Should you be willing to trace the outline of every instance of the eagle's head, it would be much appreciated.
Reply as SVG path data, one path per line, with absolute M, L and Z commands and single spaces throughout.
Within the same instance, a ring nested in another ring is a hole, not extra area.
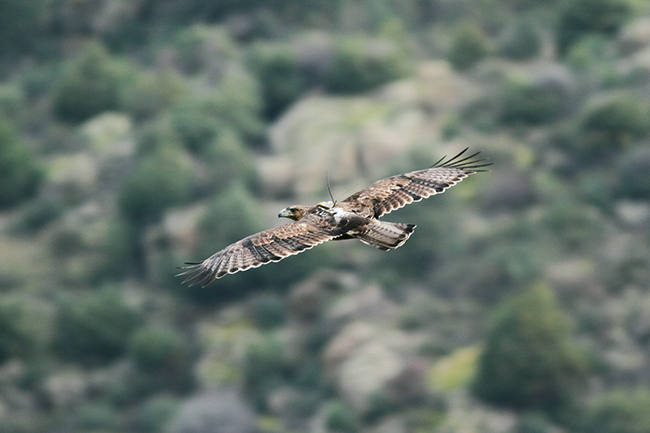
M 294 205 L 284 209 L 279 212 L 278 217 L 280 218 L 282 217 L 291 219 L 295 221 L 299 220 L 304 216 L 306 212 L 307 206 L 298 205 Z

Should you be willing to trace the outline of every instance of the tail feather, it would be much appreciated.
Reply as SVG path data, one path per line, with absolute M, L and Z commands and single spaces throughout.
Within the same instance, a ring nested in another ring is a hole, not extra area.
M 412 224 L 388 222 L 382 221 L 376 221 L 371 224 L 368 232 L 362 235 L 355 236 L 363 242 L 374 247 L 385 251 L 397 248 L 407 241 L 417 225 Z

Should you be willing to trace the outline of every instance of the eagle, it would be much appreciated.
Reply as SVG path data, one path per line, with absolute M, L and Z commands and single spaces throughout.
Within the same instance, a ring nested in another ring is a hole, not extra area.
M 471 174 L 487 171 L 483 168 L 493 164 L 485 159 L 475 159 L 479 152 L 465 157 L 466 149 L 449 159 L 445 156 L 428 168 L 390 177 L 377 181 L 339 202 L 332 200 L 319 203 L 313 206 L 293 205 L 280 211 L 278 217 L 288 218 L 293 222 L 251 235 L 228 246 L 200 262 L 186 262 L 177 276 L 188 275 L 182 283 L 191 282 L 190 286 L 201 284 L 203 288 L 216 279 L 265 264 L 279 261 L 330 240 L 357 239 L 366 244 L 384 251 L 396 249 L 406 242 L 416 228 L 414 224 L 379 221 L 380 217 L 406 205 L 443 192 Z

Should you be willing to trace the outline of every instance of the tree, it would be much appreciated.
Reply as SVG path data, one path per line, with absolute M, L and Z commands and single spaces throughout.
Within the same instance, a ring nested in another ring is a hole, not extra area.
M 156 371 L 175 366 L 183 363 L 187 355 L 183 337 L 179 332 L 172 328 L 163 326 L 161 327 L 149 325 L 138 329 L 132 337 L 128 347 L 130 357 L 134 360 L 139 367 L 145 370 L 152 370 Z
M 470 23 L 464 23 L 459 25 L 455 32 L 452 44 L 447 54 L 447 59 L 455 69 L 460 71 L 469 69 L 485 57 L 489 51 L 489 45 L 484 34 L 483 36 L 476 26 Z
M 303 78 L 300 74 L 297 57 L 290 47 L 280 45 L 260 44 L 252 49 L 250 62 L 252 69 L 258 77 L 261 85 L 264 102 L 264 113 L 267 119 L 272 120 L 276 118 L 292 103 L 297 99 L 304 90 Z
M 631 6 L 629 0 L 573 0 L 565 2 L 564 7 L 560 14 L 559 24 L 557 32 L 557 41 L 559 53 L 564 56 L 573 44 L 583 37 L 590 34 L 600 34 L 609 35 L 613 34 L 618 30 L 631 14 Z
M 550 82 L 542 83 L 536 83 L 514 80 L 510 80 L 504 85 L 501 95 L 499 119 L 502 124 L 511 125 L 522 125 L 531 126 L 544 124 L 560 118 L 565 112 L 567 93 L 566 89 L 559 83 Z
M 500 41 L 499 52 L 505 57 L 514 60 L 527 60 L 536 57 L 540 52 L 542 48 L 542 41 L 539 32 L 530 20 L 526 20 L 520 19 L 511 25 L 506 31 Z
M 118 202 L 121 212 L 133 223 L 139 227 L 158 220 L 166 208 L 178 204 L 190 198 L 194 185 L 194 173 L 188 155 L 180 148 L 171 144 L 153 150 L 150 154 L 146 155 L 124 181 L 118 194 Z
M 62 78 L 57 84 L 53 100 L 53 109 L 56 116 L 66 122 L 75 123 L 83 121 L 102 112 L 117 109 L 120 102 L 118 75 L 113 61 L 102 45 L 98 43 L 90 43 L 78 58 L 74 59 Z
M 231 73 L 223 78 L 219 90 L 186 98 L 180 101 L 171 108 L 169 116 L 172 128 L 189 151 L 200 155 L 205 151 L 222 130 L 227 129 L 234 132 L 243 139 L 246 144 L 259 144 L 262 140 L 264 128 L 259 115 L 262 102 L 257 81 L 247 74 L 238 75 Z
M 4 120 L 0 120 L 0 208 L 6 208 L 12 206 L 33 195 L 36 191 L 39 185 L 41 178 L 41 172 L 35 160 L 30 148 L 24 145 L 19 138 L 15 130 L 11 124 Z
M 586 104 L 579 114 L 576 142 L 575 147 L 583 156 L 592 157 L 597 157 L 620 151 L 646 136 L 650 130 L 650 106 L 644 98 L 640 98 L 636 95 L 628 92 L 616 92 Z
M 268 402 L 267 400 L 271 392 L 285 384 L 290 368 L 289 358 L 286 349 L 273 333 L 268 333 L 263 335 L 257 340 L 253 342 L 247 347 L 243 364 L 243 374 L 247 393 L 259 410 L 266 410 Z
M 43 10 L 47 7 L 47 3 L 41 0 L 24 0 L 20 1 L 2 0 L 0 3 L 0 50 L 13 50 L 18 52 L 22 49 L 28 48 L 32 48 L 35 38 L 43 30 L 43 23 L 41 19 Z
M 650 179 L 643 174 L 650 172 L 650 145 L 645 144 L 635 147 L 623 153 L 619 159 L 617 164 L 620 175 L 620 193 L 626 197 L 639 200 L 646 200 L 650 193 Z
M 400 49 L 397 45 L 386 40 L 372 39 L 352 38 L 341 40 L 337 45 L 325 78 L 325 85 L 328 91 L 335 93 L 348 94 L 364 92 L 376 87 L 404 77 L 408 74 L 410 67 L 410 62 L 406 55 L 405 51 Z
M 358 416 L 350 406 L 340 401 L 336 401 L 329 405 L 325 414 L 325 424 L 327 428 L 327 431 L 334 433 L 354 433 L 359 431 L 360 422 Z
M 96 293 L 90 294 L 80 299 L 67 298 L 63 300 L 59 313 L 58 321 L 55 332 L 55 350 L 63 359 L 92 363 L 110 361 L 124 353 L 131 338 L 132 334 L 142 321 L 142 313 L 135 308 L 126 304 L 119 292 L 114 289 L 105 289 Z
M 135 363 L 138 368 L 138 372 L 140 379 L 140 385 L 143 391 L 147 388 L 153 390 L 162 388 L 177 391 L 186 391 L 192 388 L 193 382 L 190 366 L 189 348 L 186 342 L 186 338 L 178 331 L 171 327 L 165 325 L 159 326 L 148 324 L 134 332 L 128 346 L 128 355 Z
M 650 390 L 643 388 L 631 393 L 620 390 L 610 392 L 597 399 L 587 411 L 579 432 L 590 433 L 642 433 L 650 431 L 650 398 Z
M 554 414 L 571 402 L 573 394 L 582 384 L 586 375 L 586 360 L 584 354 L 571 341 L 571 329 L 566 317 L 559 307 L 551 290 L 543 286 L 535 286 L 525 292 L 505 301 L 497 310 L 490 326 L 484 351 L 479 360 L 477 375 L 473 384 L 473 391 L 475 395 L 486 402 L 501 406 L 517 409 L 538 409 Z
M 47 329 L 49 322 L 33 299 L 19 295 L 13 296 L 4 293 L 0 301 L 0 364 L 15 358 L 27 359 L 37 354 L 44 342 Z

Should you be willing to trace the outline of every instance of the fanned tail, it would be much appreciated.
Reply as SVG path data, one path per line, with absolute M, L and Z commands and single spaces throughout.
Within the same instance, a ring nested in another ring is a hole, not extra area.
M 416 225 L 412 224 L 387 222 L 385 221 L 373 221 L 368 232 L 362 235 L 355 235 L 358 239 L 367 244 L 374 247 L 385 251 L 395 249 L 402 245 L 408 239 L 415 229 Z

